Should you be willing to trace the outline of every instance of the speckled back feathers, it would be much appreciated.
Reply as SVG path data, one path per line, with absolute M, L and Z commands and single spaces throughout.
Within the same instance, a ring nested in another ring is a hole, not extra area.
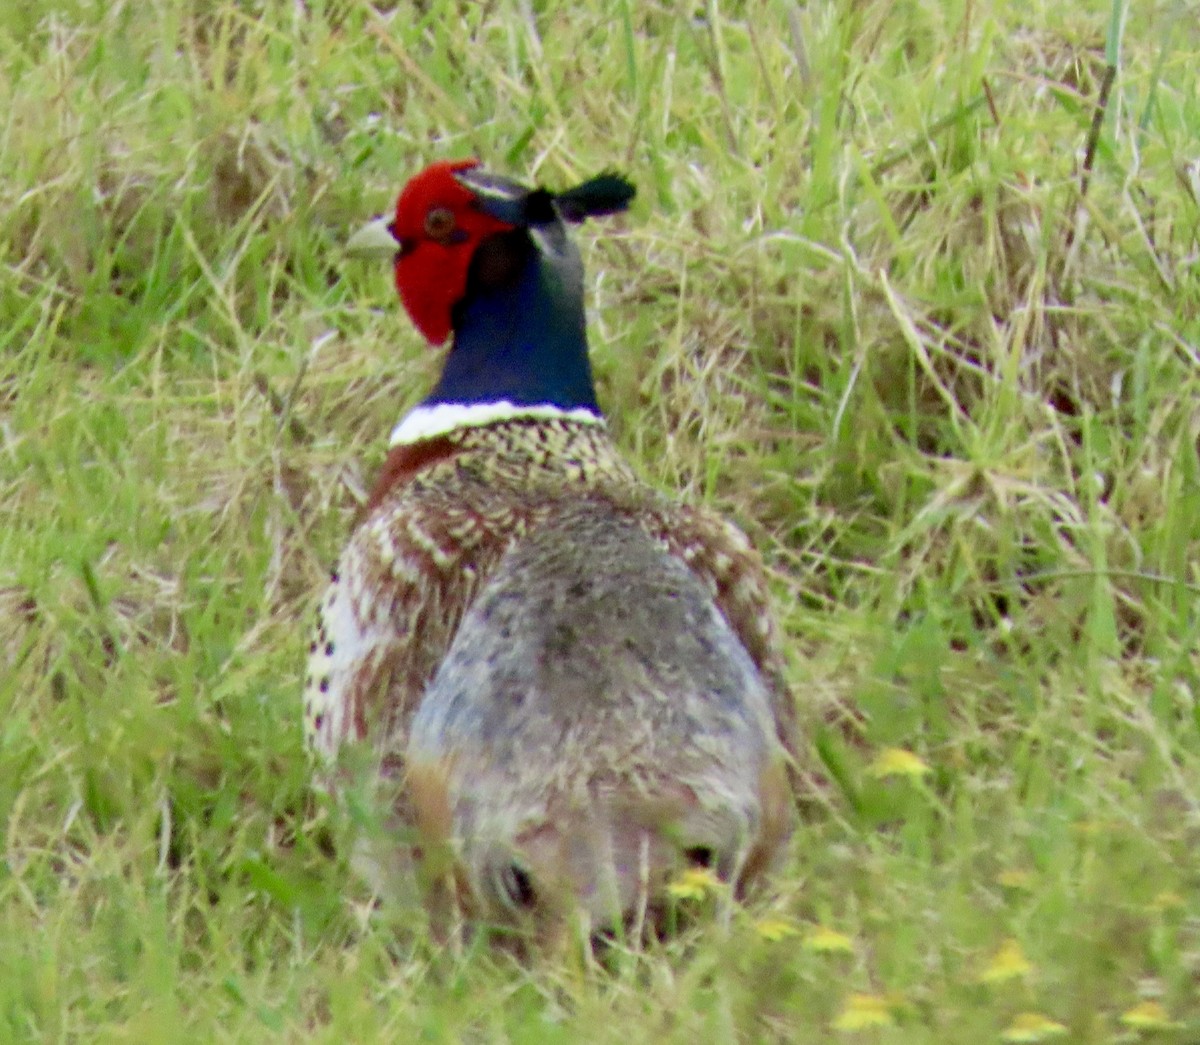
M 710 513 L 673 502 L 641 484 L 614 446 L 603 424 L 541 418 L 462 428 L 444 437 L 447 445 L 431 463 L 410 473 L 385 467 L 369 513 L 360 522 L 340 560 L 318 609 L 305 686 L 305 728 L 309 745 L 328 758 L 344 740 L 372 738 L 393 751 L 402 748 L 408 720 L 472 598 L 514 541 L 586 492 L 599 493 L 639 518 L 644 529 L 702 577 L 776 695 L 780 714 L 790 720 L 791 709 L 760 563 L 741 531 Z

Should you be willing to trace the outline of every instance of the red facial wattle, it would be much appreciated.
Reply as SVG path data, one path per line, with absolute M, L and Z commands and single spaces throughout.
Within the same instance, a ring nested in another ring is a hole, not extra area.
M 472 194 L 455 179 L 454 173 L 479 165 L 476 159 L 433 163 L 407 183 L 397 201 L 393 232 L 401 247 L 395 266 L 396 285 L 406 311 L 423 336 L 434 345 L 441 345 L 451 333 L 453 308 L 465 295 L 469 269 L 475 249 L 484 238 L 512 227 L 476 208 Z M 427 230 L 428 214 L 439 208 L 450 211 L 455 219 L 453 235 L 433 238 Z

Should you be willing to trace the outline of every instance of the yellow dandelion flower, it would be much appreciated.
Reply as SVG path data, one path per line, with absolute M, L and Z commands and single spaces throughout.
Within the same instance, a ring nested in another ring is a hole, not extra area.
M 1039 1013 L 1028 1012 L 1018 1014 L 1007 1028 L 1001 1034 L 1001 1041 L 1013 1043 L 1036 1043 L 1067 1034 L 1067 1028 L 1062 1024 Z
M 1029 891 L 1033 883 L 1033 876 L 1029 871 L 1021 869 L 1009 869 L 999 873 L 996 879 L 997 883 L 1004 888 L 1023 891 Z
M 1120 1016 L 1120 1021 L 1128 1027 L 1138 1030 L 1162 1030 L 1174 1028 L 1179 1026 L 1178 1022 L 1172 1020 L 1165 1009 L 1159 1002 L 1152 1000 L 1146 1000 L 1129 1009 Z
M 720 889 L 720 881 L 710 869 L 702 867 L 691 867 L 680 873 L 667 887 L 668 895 L 677 900 L 699 901 Z
M 758 934 L 764 939 L 770 942 L 777 942 L 783 939 L 798 935 L 799 929 L 788 919 L 777 916 L 768 916 L 755 921 L 754 926 Z
M 802 946 L 806 950 L 818 953 L 852 953 L 854 949 L 853 940 L 848 936 L 831 928 L 817 925 L 806 933 Z
M 1156 894 L 1151 903 L 1151 908 L 1160 911 L 1164 911 L 1182 909 L 1185 905 L 1185 901 L 1182 896 L 1175 892 L 1170 890 L 1163 890 Z
M 920 758 L 910 751 L 900 748 L 887 748 L 880 752 L 870 765 L 867 771 L 870 775 L 879 778 L 898 776 L 913 778 L 918 778 L 930 772 L 930 767 Z
M 895 1025 L 888 998 L 863 993 L 853 993 L 847 998 L 842 1011 L 831 1024 L 834 1030 L 849 1032 Z
M 1002 944 L 979 976 L 980 981 L 984 983 L 1001 983 L 1025 977 L 1033 971 L 1033 967 L 1024 954 L 1018 942 L 1014 939 L 1009 939 Z

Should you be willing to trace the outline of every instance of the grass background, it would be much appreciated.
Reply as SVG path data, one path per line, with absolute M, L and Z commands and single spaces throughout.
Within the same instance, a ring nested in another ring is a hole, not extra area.
M 0 8 L 0 1040 L 866 1041 L 1196 1040 L 1200 1035 L 1200 744 L 1197 550 L 1200 545 L 1200 169 L 1199 24 L 1187 0 L 1112 8 L 1111 0 L 912 0 L 416 3 L 49 0 Z M 618 438 L 646 477 L 727 511 L 747 527 L 771 563 L 801 712 L 828 785 L 771 897 L 600 973 L 567 962 L 522 968 L 493 953 L 438 954 L 427 938 L 372 915 L 336 844 L 342 826 L 308 790 L 298 702 L 310 609 L 397 418 L 431 383 L 438 363 L 397 312 L 387 274 L 343 259 L 340 242 L 424 161 L 475 153 L 503 172 L 564 186 L 611 164 L 631 173 L 641 192 L 630 220 L 587 233 L 595 367 Z M 1107 64 L 1117 67 L 1085 195 L 1081 184 L 1089 129 Z M 871 770 L 890 747 L 912 751 L 930 772 L 879 778 Z

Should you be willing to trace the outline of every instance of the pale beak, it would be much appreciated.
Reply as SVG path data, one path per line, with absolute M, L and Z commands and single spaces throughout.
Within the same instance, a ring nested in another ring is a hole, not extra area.
M 398 244 L 389 227 L 389 218 L 379 218 L 365 225 L 352 235 L 346 243 L 344 249 L 349 256 L 372 260 L 393 260 L 399 248 Z

